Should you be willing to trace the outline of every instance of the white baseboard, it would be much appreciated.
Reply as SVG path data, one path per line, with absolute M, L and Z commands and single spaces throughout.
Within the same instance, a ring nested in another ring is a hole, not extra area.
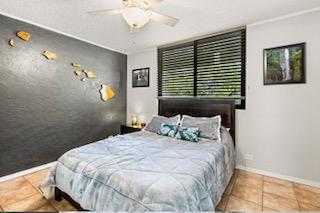
M 313 181 L 295 177 L 284 175 L 272 172 L 261 170 L 253 168 L 247 167 L 241 165 L 237 165 L 236 168 L 238 169 L 247 171 L 259 174 L 266 176 L 277 178 L 293 182 L 298 183 L 315 187 L 320 187 L 320 182 Z
M 1 177 L 0 178 L 0 183 L 6 181 L 23 176 L 27 175 L 28 174 L 36 172 L 44 169 L 49 168 L 55 165 L 56 164 L 56 160 L 55 162 L 53 162 L 36 167 L 22 171 L 9 175 Z

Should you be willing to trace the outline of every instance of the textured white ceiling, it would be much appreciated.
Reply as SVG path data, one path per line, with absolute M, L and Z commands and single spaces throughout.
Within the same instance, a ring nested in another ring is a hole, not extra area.
M 130 33 L 127 25 L 124 21 L 121 15 L 112 16 L 92 17 L 87 14 L 88 11 L 121 7 L 121 0 L 0 0 L 0 13 L 9 15 L 17 18 L 80 38 L 123 53 L 127 53 L 137 52 L 149 48 L 198 36 L 248 24 L 313 8 L 320 6 L 320 0 L 166 0 L 162 3 L 153 7 L 155 11 L 176 17 L 181 20 L 176 27 L 172 28 L 159 23 L 151 22 L 138 33 Z

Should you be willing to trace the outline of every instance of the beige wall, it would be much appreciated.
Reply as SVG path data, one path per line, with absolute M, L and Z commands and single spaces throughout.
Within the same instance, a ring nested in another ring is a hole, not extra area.
M 288 176 L 292 179 L 302 179 L 314 183 L 320 183 L 320 140 L 319 136 L 320 128 L 320 101 L 319 97 L 320 87 L 320 11 L 275 21 L 247 26 L 247 105 L 246 110 L 237 110 L 236 122 L 237 134 L 237 145 L 238 165 L 279 175 Z M 157 113 L 157 53 L 155 49 L 137 54 L 128 56 L 128 121 L 133 113 L 140 113 L 147 121 L 152 115 Z M 278 46 L 300 42 L 307 42 L 306 56 L 307 84 L 263 86 L 263 49 Z M 151 66 L 151 87 L 146 89 L 132 89 L 131 80 L 131 69 L 136 68 Z M 253 160 L 246 160 L 246 155 Z
M 320 101 L 319 97 L 320 87 L 320 27 L 319 23 L 320 17 L 320 11 L 264 24 L 248 26 L 247 31 L 247 110 L 237 112 L 237 135 L 239 143 L 237 148 L 238 158 L 238 164 L 258 169 L 319 182 L 320 182 L 320 166 L 315 166 L 320 163 L 320 138 L 318 134 L 319 130 L 320 112 Z M 263 86 L 263 48 L 274 47 L 289 44 L 299 43 L 306 42 L 306 68 L 307 84 L 293 85 Z M 251 162 L 244 159 L 245 154 L 253 154 L 254 158 Z
M 127 123 L 131 123 L 132 115 L 138 115 L 141 122 L 148 122 L 152 116 L 158 113 L 157 94 L 157 50 L 155 47 L 154 49 L 144 52 L 128 56 L 128 62 L 127 68 L 128 66 L 127 83 Z M 144 68 L 146 67 L 150 67 L 150 88 L 132 88 L 132 69 Z

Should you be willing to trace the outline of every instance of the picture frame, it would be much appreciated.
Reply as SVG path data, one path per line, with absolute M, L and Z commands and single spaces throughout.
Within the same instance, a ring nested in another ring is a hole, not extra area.
M 150 85 L 150 69 L 148 66 L 147 68 L 143 68 L 137 69 L 132 70 L 132 84 L 133 88 L 145 87 L 149 87 Z
M 301 84 L 306 83 L 305 53 L 306 43 L 298 43 L 296 44 L 276 47 L 272 48 L 264 49 L 264 85 L 269 85 L 292 84 Z

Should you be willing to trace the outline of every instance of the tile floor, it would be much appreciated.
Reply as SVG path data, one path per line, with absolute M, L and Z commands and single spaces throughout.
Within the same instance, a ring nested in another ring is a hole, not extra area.
M 39 186 L 47 174 L 49 169 L 45 169 L 38 172 L 27 175 L 23 177 L 18 178 L 5 182 L 0 183 L 0 211 L 12 212 L 16 211 L 35 212 L 44 212 L 71 211 L 77 211 L 74 207 L 65 200 L 58 202 L 54 200 L 47 200 L 43 198 L 39 190 Z
M 282 180 L 264 176 L 240 170 L 236 170 L 225 192 L 221 201 L 217 207 L 217 211 L 294 211 L 320 211 L 320 188 L 316 188 L 300 184 L 297 184 Z M 39 186 L 42 181 L 48 172 L 48 168 L 35 173 L 31 174 L 5 182 L 0 183 L 0 211 L 6 211 L 10 212 L 17 211 L 66 211 L 75 211 L 76 209 L 65 200 L 58 202 L 54 200 L 47 200 L 42 197 L 39 190 Z
M 320 211 L 320 188 L 311 187 L 282 180 L 240 170 L 236 170 L 236 171 L 229 184 L 225 192 L 221 201 L 215 210 L 220 211 L 273 211 L 271 212 L 280 211 Z

